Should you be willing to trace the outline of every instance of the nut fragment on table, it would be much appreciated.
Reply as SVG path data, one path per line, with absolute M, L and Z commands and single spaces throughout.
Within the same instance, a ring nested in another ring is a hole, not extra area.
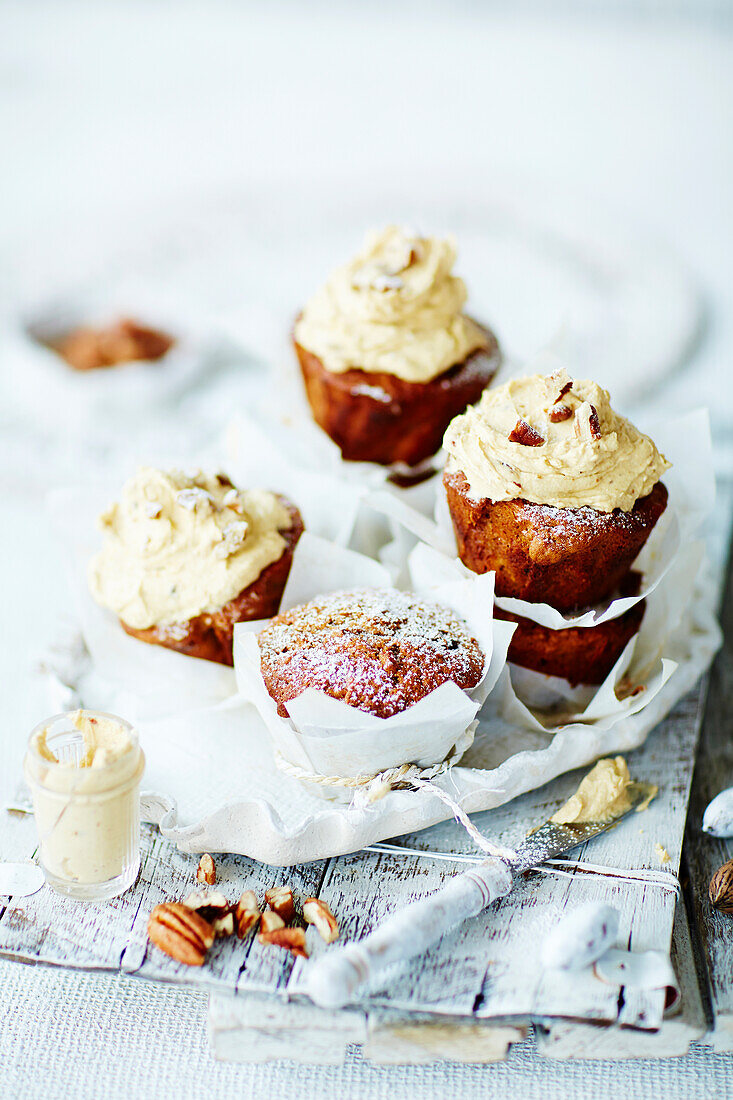
M 275 912 L 271 910 L 267 910 L 261 914 L 260 923 L 260 928 L 258 938 L 260 942 L 269 942 L 262 937 L 267 935 L 271 932 L 285 927 L 285 923 L 281 917 Z
M 216 881 L 216 871 L 213 859 L 210 854 L 206 853 L 201 856 L 196 873 L 196 881 L 208 885 L 213 885 Z
M 201 893 L 192 893 L 182 902 L 186 907 L 195 911 L 213 927 L 217 937 L 233 935 L 235 922 L 234 917 L 234 908 L 228 901 L 225 896 L 217 891 L 206 891 Z
M 243 939 L 256 925 L 260 919 L 261 915 L 256 896 L 253 891 L 245 891 L 241 896 L 235 908 L 234 915 L 238 938 Z
M 149 917 L 147 929 L 150 940 L 165 953 L 177 961 L 189 966 L 201 966 L 208 950 L 214 942 L 215 932 L 211 925 L 195 911 L 180 903 L 164 903 L 155 907 Z
M 295 914 L 295 909 L 292 888 L 285 886 L 268 889 L 265 894 L 265 899 L 271 910 L 278 914 L 286 924 L 292 920 Z
M 313 925 L 326 943 L 332 943 L 337 939 L 339 934 L 338 924 L 328 905 L 322 900 L 312 897 L 306 899 L 303 905 L 303 916 L 306 922 Z
M 729 860 L 718 869 L 711 878 L 708 891 L 710 901 L 713 907 L 724 913 L 733 913 L 733 860 Z
M 260 932 L 258 939 L 261 944 L 280 947 L 290 951 L 294 956 L 307 958 L 308 954 L 305 944 L 305 931 L 301 928 L 288 928 L 282 927 L 266 932 Z

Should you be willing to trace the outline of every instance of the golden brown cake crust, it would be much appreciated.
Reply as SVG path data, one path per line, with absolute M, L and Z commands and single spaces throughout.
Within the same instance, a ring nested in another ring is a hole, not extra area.
M 286 703 L 311 687 L 383 719 L 406 709 L 449 679 L 465 690 L 476 685 L 482 677 L 484 654 L 464 623 L 449 609 L 423 601 L 414 595 L 394 590 L 367 589 L 329 594 L 276 616 L 258 636 L 263 680 L 282 717 L 287 717 Z
M 233 662 L 232 644 L 234 627 L 238 622 L 252 621 L 271 617 L 278 611 L 292 562 L 294 548 L 304 529 L 302 518 L 296 506 L 284 497 L 277 494 L 279 500 L 287 510 L 292 520 L 291 526 L 279 531 L 287 545 L 281 557 L 264 569 L 254 582 L 216 611 L 203 613 L 186 622 L 163 624 L 143 629 L 132 628 L 120 620 L 122 626 L 128 634 L 148 643 L 160 645 L 188 655 L 232 666 Z
M 399 462 L 414 467 L 440 450 L 445 430 L 452 419 L 477 400 L 498 369 L 501 359 L 498 342 L 490 330 L 485 330 L 488 342 L 488 349 L 477 349 L 464 360 L 426 383 L 409 382 L 388 373 L 354 369 L 339 373 L 328 371 L 318 357 L 294 341 L 308 399 L 316 422 L 339 445 L 344 459 L 389 465 Z
M 510 501 L 470 500 L 468 482 L 461 472 L 444 473 L 443 478 L 460 557 L 465 565 L 477 573 L 496 570 L 496 594 L 536 602 L 544 602 L 564 613 L 594 605 L 610 596 L 624 580 L 631 566 L 666 507 L 668 495 L 664 485 L 659 481 L 647 496 L 637 501 L 632 511 L 603 513 L 590 508 L 568 509 L 534 504 L 520 499 Z
M 527 619 L 495 608 L 495 617 L 518 623 L 508 650 L 508 660 L 516 665 L 548 675 L 564 678 L 573 686 L 580 684 L 598 685 L 602 683 L 615 664 L 628 642 L 639 629 L 645 610 L 645 601 L 641 600 L 623 615 L 594 627 L 552 630 Z

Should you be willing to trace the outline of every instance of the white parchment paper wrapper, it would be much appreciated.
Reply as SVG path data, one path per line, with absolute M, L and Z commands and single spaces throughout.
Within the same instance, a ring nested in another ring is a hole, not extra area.
M 220 705 L 140 724 L 141 742 L 147 757 L 145 815 L 185 852 L 232 851 L 272 864 L 286 866 L 356 850 L 381 840 L 422 829 L 450 817 L 450 810 L 430 791 L 394 791 L 365 810 L 319 798 L 311 787 L 285 775 L 275 766 L 268 729 L 254 706 L 236 696 Z M 698 581 L 686 611 L 682 613 L 676 630 L 665 639 L 660 654 L 671 674 L 639 711 L 631 708 L 610 725 L 602 720 L 572 722 L 553 731 L 536 722 L 524 725 L 506 714 L 502 689 L 507 672 L 484 704 L 475 738 L 459 765 L 436 781 L 468 812 L 492 809 L 570 770 L 588 765 L 600 757 L 636 748 L 707 668 L 721 638 L 712 610 L 716 587 L 703 575 Z
M 481 586 L 469 585 L 453 564 L 426 546 L 419 546 L 409 562 L 413 591 L 451 608 L 466 621 L 485 654 L 483 680 L 469 693 L 448 681 L 403 712 L 386 719 L 373 716 L 315 689 L 308 689 L 288 704 L 290 719 L 281 719 L 260 675 L 260 655 L 256 635 L 262 624 L 239 624 L 235 631 L 235 665 L 240 694 L 254 704 L 270 732 L 273 743 L 289 763 L 320 775 L 346 777 L 369 775 L 410 762 L 425 767 L 441 762 L 454 749 L 465 749 L 472 739 L 473 720 L 505 664 L 507 647 L 514 627 L 493 621 L 493 574 L 481 578 Z M 291 572 L 281 606 L 286 609 L 307 601 L 321 593 L 342 588 L 389 585 L 389 574 L 378 563 L 354 558 L 355 568 L 349 581 L 322 558 L 321 548 L 308 542 Z M 318 790 L 335 798 L 346 792 L 337 787 Z
M 88 562 L 101 545 L 95 519 L 108 504 L 119 496 L 120 486 L 103 485 L 92 488 L 58 490 L 49 495 L 49 508 L 53 524 L 59 537 L 83 637 L 93 662 L 93 682 L 87 684 L 87 691 L 105 697 L 113 690 L 115 706 L 132 721 L 217 703 L 237 692 L 234 669 L 141 641 L 126 634 L 114 613 L 96 604 L 89 593 L 86 574 Z M 274 473 L 257 457 L 249 464 L 242 449 L 232 475 L 234 482 L 246 487 L 259 485 L 285 492 L 302 511 L 308 534 L 328 545 L 332 540 L 333 560 L 353 555 L 344 548 L 351 538 L 358 510 L 358 498 L 331 479 L 314 474 L 289 471 L 282 461 Z M 206 468 L 230 470 L 228 465 L 214 454 L 207 456 Z M 304 535 L 296 546 L 293 561 L 298 562 Z M 275 478 L 279 475 L 289 484 L 284 490 Z M 380 568 L 380 577 L 388 575 Z
M 551 629 L 596 626 L 622 615 L 640 600 L 649 597 L 667 573 L 683 547 L 689 543 L 712 508 L 715 496 L 712 451 L 707 410 L 697 410 L 683 416 L 658 424 L 650 434 L 673 466 L 662 478 L 669 491 L 668 505 L 633 565 L 643 576 L 639 591 L 633 596 L 611 599 L 596 607 L 580 612 L 564 614 L 546 604 L 499 596 L 495 600 L 501 609 L 532 620 Z M 382 489 L 373 491 L 364 499 L 371 507 L 406 527 L 413 535 L 451 557 L 456 554 L 456 544 L 442 483 L 437 490 L 434 519 L 427 518 L 422 510 L 413 508 L 408 501 Z M 394 543 L 380 552 L 399 569 L 401 557 L 411 542 L 397 535 Z

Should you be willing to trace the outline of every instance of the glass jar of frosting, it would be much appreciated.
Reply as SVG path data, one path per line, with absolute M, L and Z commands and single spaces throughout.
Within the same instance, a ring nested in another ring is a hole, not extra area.
M 89 710 L 81 710 L 45 719 L 30 734 L 23 770 L 31 791 L 39 842 L 39 858 L 47 883 L 59 893 L 78 900 L 99 901 L 120 895 L 135 882 L 140 864 L 140 783 L 144 769 L 144 756 L 140 748 L 136 731 L 129 723 L 113 715 Z

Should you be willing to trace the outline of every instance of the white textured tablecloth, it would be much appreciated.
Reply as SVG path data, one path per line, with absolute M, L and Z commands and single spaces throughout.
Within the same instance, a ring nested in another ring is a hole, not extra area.
M 235 1098 L 263 1100 L 394 1100 L 409 1096 L 413 1100 L 502 1100 L 510 1096 L 522 1100 L 609 1100 L 624 1100 L 651 1095 L 671 1100 L 721 1100 L 730 1094 L 732 1055 L 715 1055 L 696 1045 L 689 1056 L 658 1061 L 560 1063 L 535 1056 L 532 1038 L 514 1047 L 507 1061 L 483 1067 L 449 1063 L 415 1067 L 379 1067 L 365 1062 L 357 1051 L 350 1052 L 343 1067 L 305 1066 L 286 1061 L 254 1066 L 217 1063 L 211 1058 L 206 1037 L 206 995 L 129 978 L 36 968 L 28 981 L 28 967 L 0 960 L 0 986 L 7 1011 L 0 1025 L 0 1092 L 10 1100 L 99 1100 L 104 1097 L 128 1100 L 216 1100 Z
M 111 218 L 134 226 L 137 206 L 227 185 L 292 181 L 294 196 L 336 176 L 350 195 L 391 179 L 468 206 L 490 182 L 540 179 L 548 189 L 576 196 L 579 212 L 610 205 L 671 244 L 699 277 L 710 321 L 692 368 L 669 379 L 654 401 L 677 411 L 704 403 L 713 406 L 721 465 L 730 459 L 721 446 L 732 417 L 733 276 L 729 181 L 733 172 L 733 45 L 729 20 L 692 22 L 689 17 L 594 13 L 571 6 L 559 17 L 524 4 L 519 15 L 497 4 L 376 6 L 127 3 L 13 1 L 3 5 L 0 51 L 0 147 L 5 151 L 0 216 L 0 295 L 7 310 L 20 258 L 41 290 L 94 255 L 94 224 Z M 205 996 L 119 977 L 59 971 L 0 961 L 0 1095 L 19 1100 L 124 1098 L 287 1097 L 505 1097 L 537 1098 L 724 1097 L 733 1089 L 733 1058 L 695 1048 L 688 1057 L 661 1062 L 557 1064 L 534 1056 L 530 1041 L 514 1049 L 506 1063 L 488 1067 L 375 1068 L 353 1055 L 341 1069 L 284 1064 L 250 1067 L 215 1064 L 207 1051 Z M 6 687 L 0 747 L 0 796 L 16 782 L 25 736 L 46 709 L 31 671 L 35 655 L 67 604 L 61 573 L 37 506 L 17 483 L 3 487 L 0 557 L 6 627 L 0 636 L 0 662 Z M 43 242 L 46 229 L 74 220 L 79 226 L 78 246 L 65 255 L 50 255 Z

